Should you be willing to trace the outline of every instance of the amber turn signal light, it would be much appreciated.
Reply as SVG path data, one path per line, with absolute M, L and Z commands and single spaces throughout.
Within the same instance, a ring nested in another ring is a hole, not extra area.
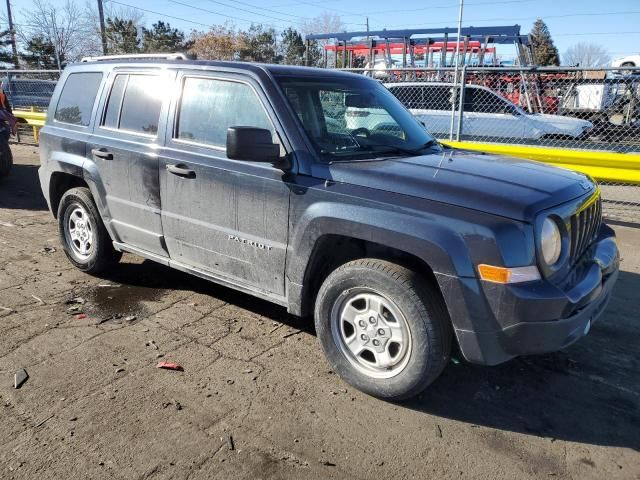
M 540 274 L 536 266 L 518 267 L 513 268 L 501 267 L 484 264 L 478 264 L 478 272 L 481 279 L 488 282 L 504 284 L 525 282 L 539 280 L 540 278 Z

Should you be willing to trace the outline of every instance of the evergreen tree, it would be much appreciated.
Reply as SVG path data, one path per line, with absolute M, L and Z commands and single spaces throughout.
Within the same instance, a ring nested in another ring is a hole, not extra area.
M 182 52 L 188 50 L 191 46 L 191 42 L 185 42 L 185 37 L 183 32 L 177 29 L 171 29 L 170 24 L 159 21 L 153 24 L 151 29 L 147 29 L 143 27 L 142 31 L 143 35 L 143 51 L 147 53 L 157 53 Z
M 140 41 L 138 37 L 137 26 L 132 20 L 124 20 L 117 17 L 113 18 L 108 18 L 105 23 L 105 34 L 107 41 L 108 54 L 128 54 L 140 52 Z
M 304 65 L 304 60 L 305 45 L 304 43 L 301 34 L 296 30 L 290 27 L 281 33 L 281 50 L 284 63 L 290 65 Z
M 28 41 L 23 53 L 20 54 L 21 59 L 25 62 L 28 68 L 33 69 L 57 69 L 58 65 L 56 57 L 56 50 L 54 44 L 40 36 L 37 36 L 32 38 Z M 60 60 L 61 66 L 64 67 L 65 63 L 64 53 L 62 54 Z
M 276 33 L 274 29 L 266 29 L 261 25 L 256 25 L 252 24 L 248 31 L 240 32 L 239 37 L 239 59 L 242 61 L 249 61 L 267 63 L 280 63 L 281 57 L 277 54 L 276 45 Z
M 7 48 L 11 45 L 12 41 L 10 29 L 4 31 L 0 31 L 0 63 L 5 63 L 9 64 L 16 65 L 16 62 L 13 56 L 11 49 Z
M 548 28 L 544 21 L 539 18 L 534 22 L 533 27 L 529 35 L 530 42 L 533 49 L 533 53 L 535 64 L 541 66 L 558 66 L 560 62 L 558 50 L 555 46 Z

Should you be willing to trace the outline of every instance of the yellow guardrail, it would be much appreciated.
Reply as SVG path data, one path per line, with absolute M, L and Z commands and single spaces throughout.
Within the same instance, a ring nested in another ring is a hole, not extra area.
M 487 143 L 469 142 L 461 142 L 444 140 L 443 143 L 452 147 L 534 160 L 585 173 L 600 181 L 623 183 L 640 185 L 640 154 L 632 153 L 622 153 L 554 148 Z
M 42 112 L 38 111 L 33 107 L 31 107 L 30 110 L 18 109 L 13 110 L 14 116 L 18 119 L 19 123 L 26 124 L 30 125 L 33 129 L 34 141 L 37 143 L 39 139 L 39 129 L 45 124 L 46 118 L 46 112 Z
M 505 144 L 470 142 L 461 142 L 444 140 L 443 143 L 452 147 L 535 160 L 561 167 L 585 173 L 600 181 L 623 183 L 640 185 L 640 154 L 565 149 Z M 34 139 L 38 142 L 38 129 L 44 125 L 46 120 L 46 112 L 38 112 L 33 107 L 29 110 L 16 109 L 13 113 L 20 121 L 33 127 Z

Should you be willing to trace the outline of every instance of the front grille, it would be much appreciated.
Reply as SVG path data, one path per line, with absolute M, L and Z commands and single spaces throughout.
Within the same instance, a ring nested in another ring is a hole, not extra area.
M 589 199 L 571 218 L 571 261 L 577 261 L 596 237 L 600 228 L 602 220 L 602 200 L 599 192 Z

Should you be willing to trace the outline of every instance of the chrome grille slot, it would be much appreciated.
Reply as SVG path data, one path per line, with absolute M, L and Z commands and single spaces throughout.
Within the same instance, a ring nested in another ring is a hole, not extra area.
M 599 191 L 595 197 L 591 197 L 571 218 L 570 224 L 571 228 L 570 236 L 571 242 L 570 253 L 571 251 L 571 261 L 573 262 L 580 258 L 580 257 L 593 241 L 599 231 L 602 219 L 602 204 Z

